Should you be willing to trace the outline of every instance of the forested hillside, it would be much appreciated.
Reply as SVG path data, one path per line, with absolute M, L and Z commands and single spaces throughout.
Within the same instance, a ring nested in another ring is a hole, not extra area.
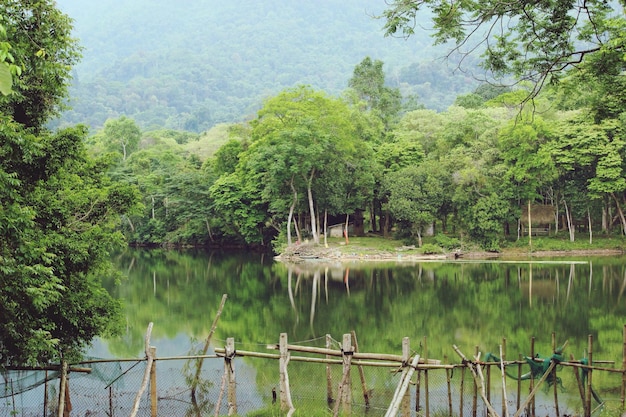
M 87 123 L 96 129 L 102 126 L 106 119 L 125 115 L 134 119 L 144 129 L 161 127 L 199 132 L 207 130 L 218 123 L 239 121 L 253 116 L 265 99 L 288 87 L 306 84 L 334 95 L 344 90 L 356 64 L 367 56 L 383 61 L 389 85 L 400 88 L 405 98 L 417 95 L 419 104 L 432 109 L 445 110 L 459 94 L 471 92 L 477 84 L 469 75 L 454 71 L 454 64 L 442 59 L 447 51 L 445 47 L 433 47 L 427 31 L 408 40 L 383 36 L 383 20 L 373 18 L 381 14 L 386 5 L 382 0 L 271 1 L 235 0 L 226 2 L 213 0 L 137 0 L 126 2 L 115 0 L 88 2 L 81 0 L 58 0 L 58 7 L 74 19 L 74 33 L 84 48 L 82 61 L 74 68 L 70 109 L 56 125 Z M 427 28 L 431 24 L 425 19 L 421 27 Z M 472 68 L 466 61 L 465 68 Z

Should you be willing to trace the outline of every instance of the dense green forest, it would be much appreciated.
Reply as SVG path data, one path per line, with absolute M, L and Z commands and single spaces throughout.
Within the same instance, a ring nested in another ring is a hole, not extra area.
M 232 19 L 223 19 L 232 7 L 192 3 L 183 8 L 172 6 L 139 15 L 133 11 L 138 4 L 113 9 L 117 17 L 108 37 L 99 39 L 101 49 L 111 52 L 94 56 L 87 50 L 85 63 L 78 67 L 73 93 L 84 83 L 91 95 L 88 102 L 103 108 L 89 112 L 105 122 L 88 141 L 92 155 L 108 154 L 116 166 L 110 171 L 113 180 L 138 187 L 143 197 L 143 210 L 122 217 L 119 224 L 131 243 L 155 245 L 243 245 L 280 248 L 285 243 L 307 240 L 319 243 L 329 225 L 351 224 L 353 234 L 376 233 L 398 237 L 421 246 L 426 234 L 449 233 L 495 251 L 508 239 L 519 238 L 528 222 L 574 241 L 579 231 L 593 239 L 592 231 L 625 234 L 624 124 L 623 63 L 621 47 L 592 46 L 590 34 L 577 66 L 565 61 L 555 70 L 553 63 L 577 53 L 565 40 L 574 40 L 568 30 L 557 31 L 549 17 L 563 10 L 548 10 L 534 17 L 564 46 L 555 49 L 538 40 L 524 46 L 555 55 L 550 60 L 525 58 L 514 51 L 515 43 L 488 47 L 483 67 L 494 74 L 519 72 L 519 81 L 509 88 L 473 81 L 471 91 L 455 95 L 452 104 L 441 110 L 422 105 L 410 86 L 425 82 L 468 86 L 464 75 L 451 82 L 442 71 L 426 71 L 437 67 L 435 48 L 422 47 L 423 38 L 412 33 L 410 50 L 419 50 L 422 61 L 412 62 L 405 42 L 400 49 L 387 48 L 390 63 L 362 54 L 344 78 L 346 64 L 376 45 L 394 45 L 400 40 L 382 37 L 376 5 L 370 11 L 359 2 L 342 2 L 342 14 L 332 5 L 285 5 L 279 9 L 247 2 Z M 174 91 L 188 109 L 154 116 L 152 104 Z M 193 55 L 186 49 L 168 49 L 168 55 L 160 54 L 161 46 L 176 42 L 183 46 L 190 33 L 203 40 L 206 29 L 222 41 L 196 43 Z M 600 29 L 617 34 L 624 20 L 603 2 L 594 12 L 606 19 Z M 115 80 L 121 89 L 114 94 L 126 110 L 106 110 L 109 80 Z M 548 207 L 549 217 L 528 219 L 525 208 Z M 471 55 L 464 55 L 463 69 L 474 68 Z M 129 37 L 122 25 L 131 24 L 138 35 Z M 414 27 L 427 27 L 427 21 L 414 16 Z M 386 29 L 396 28 L 389 8 Z M 338 25 L 323 28 L 312 22 L 331 21 Z M 306 69 L 304 77 L 289 71 L 295 68 Z M 254 56 L 268 58 L 271 64 L 250 59 Z M 174 18 L 164 21 L 158 13 L 170 13 Z M 194 73 L 201 86 L 187 82 Z M 446 45 L 439 45 L 438 55 L 445 55 Z M 358 14 L 363 21 L 344 22 Z M 142 94 L 128 92 L 141 84 Z M 169 93 L 158 93 L 151 88 L 171 89 Z M 213 104 L 198 105 L 198 100 L 213 100 Z M 178 53 L 189 57 L 183 66 Z
M 78 0 L 58 0 L 59 7 L 74 19 L 76 36 L 83 47 L 83 59 L 74 67 L 70 102 L 71 108 L 53 126 L 85 123 L 98 130 L 108 118 L 132 117 L 142 129 L 164 128 L 200 132 L 208 130 L 216 124 L 237 122 L 254 116 L 265 98 L 300 84 L 306 84 L 334 95 L 343 91 L 355 65 L 367 56 L 384 61 L 388 84 L 401 89 L 405 97 L 418 96 L 417 101 L 429 108 L 445 110 L 459 94 L 471 92 L 478 84 L 470 75 L 456 70 L 456 63 L 443 60 L 446 49 L 433 47 L 428 34 L 411 41 L 383 36 L 383 20 L 373 18 L 382 13 L 386 2 L 378 0 L 320 1 L 312 2 L 283 0 L 269 3 L 245 0 L 227 2 L 191 0 L 180 2 L 138 0 L 130 2 L 112 1 L 86 2 Z
M 111 274 L 110 252 L 122 244 L 244 246 L 280 249 L 286 244 L 307 240 L 321 244 L 329 225 L 351 225 L 350 234 L 374 233 L 399 237 L 421 246 L 425 235 L 439 233 L 439 244 L 470 241 L 494 252 L 508 239 L 517 239 L 526 221 L 572 241 L 584 236 L 593 242 L 593 233 L 626 235 L 626 139 L 626 36 L 624 10 L 601 0 L 588 0 L 583 8 L 547 0 L 526 4 L 466 2 L 452 16 L 437 0 L 385 2 L 385 33 L 402 33 L 412 41 L 402 45 L 426 61 L 373 54 L 369 46 L 394 40 L 377 31 L 352 31 L 359 27 L 347 11 L 364 10 L 363 2 L 344 2 L 346 10 L 324 2 L 296 7 L 285 1 L 279 9 L 251 1 L 212 7 L 190 0 L 171 4 L 99 2 L 101 9 L 84 7 L 99 21 L 90 34 L 109 27 L 109 35 L 86 41 L 92 51 L 78 68 L 80 49 L 70 18 L 52 0 L 33 2 L 0 1 L 0 315 L 0 364 L 38 364 L 75 358 L 94 337 L 117 330 L 119 305 L 101 286 L 101 276 Z M 432 63 L 434 49 L 422 48 L 414 35 L 428 22 L 417 18 L 420 6 L 430 8 L 438 43 L 453 40 L 466 68 L 471 69 L 477 46 L 483 45 L 482 68 L 497 77 L 509 75 L 519 81 L 507 89 L 485 82 L 454 96 L 453 104 L 439 111 L 416 103 L 413 90 L 403 84 Z M 523 207 L 547 207 L 549 215 L 531 218 Z M 333 29 L 312 24 L 314 17 L 343 23 Z M 486 21 L 503 31 L 494 38 L 480 25 Z M 289 46 L 278 41 L 299 33 L 310 33 Z M 245 65 L 256 55 L 272 57 L 266 64 Z M 290 67 L 307 69 L 309 76 L 288 76 Z M 206 27 L 222 37 L 211 40 L 204 37 Z M 384 71 L 401 61 L 407 70 Z M 273 53 L 283 46 L 293 60 Z M 128 49 L 124 54 L 113 52 L 120 42 Z M 68 97 L 75 110 L 65 111 Z M 478 44 L 467 43 L 477 33 Z M 227 50 L 210 47 L 227 43 Z

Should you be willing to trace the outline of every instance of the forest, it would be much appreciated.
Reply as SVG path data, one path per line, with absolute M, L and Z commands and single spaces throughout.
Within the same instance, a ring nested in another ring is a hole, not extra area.
M 537 227 L 570 240 L 593 238 L 593 233 L 626 235 L 626 163 L 625 4 L 586 0 L 583 7 L 563 2 L 464 2 L 452 11 L 436 0 L 389 1 L 381 9 L 382 37 L 404 36 L 410 42 L 424 28 L 418 12 L 425 11 L 437 46 L 461 54 L 457 65 L 474 68 L 476 52 L 480 57 L 480 67 L 491 79 L 457 95 L 445 109 L 429 108 L 399 86 L 384 69 L 386 62 L 355 47 L 367 41 L 339 46 L 361 55 L 352 62 L 349 76 L 332 90 L 300 78 L 269 88 L 261 82 L 236 87 L 245 94 L 238 97 L 215 76 L 206 97 L 231 105 L 229 112 L 193 102 L 195 123 L 174 126 L 149 120 L 168 120 L 167 112 L 144 119 L 140 112 L 123 106 L 161 100 L 157 94 L 126 96 L 124 90 L 160 67 L 139 62 L 136 77 L 103 47 L 119 37 L 105 37 L 99 60 L 84 63 L 116 76 L 120 91 L 110 90 L 109 80 L 83 80 L 75 69 L 83 52 L 70 17 L 49 1 L 34 2 L 0 1 L 0 295 L 0 366 L 72 361 L 95 336 L 118 332 L 122 326 L 119 303 L 101 285 L 102 276 L 115 276 L 109 254 L 125 245 L 245 247 L 280 250 L 287 244 L 308 241 L 321 244 L 329 226 L 342 225 L 352 235 L 374 234 L 397 237 L 420 247 L 429 234 L 474 244 L 488 251 L 498 251 L 506 241 L 519 238 L 525 224 L 534 226 L 531 207 L 550 208 Z M 180 97 L 204 94 L 197 84 L 176 84 L 194 71 L 192 59 L 179 78 L 166 54 L 159 57 Z M 98 118 L 71 119 L 72 93 L 83 81 L 97 104 L 85 112 Z M 131 33 L 164 28 L 177 23 L 175 9 L 170 20 L 159 25 L 131 26 L 118 33 L 133 49 L 138 38 Z M 258 66 L 252 80 L 281 75 L 282 70 Z M 274 16 L 262 4 L 243 1 L 253 13 Z M 409 63 L 405 75 L 418 77 L 420 64 Z M 233 26 L 224 42 L 242 42 Z M 111 9 L 117 13 L 139 13 L 130 5 Z M 310 17 L 333 9 L 330 5 L 308 11 Z M 180 32 L 163 30 L 153 44 Z M 247 67 L 235 65 L 217 71 L 224 75 Z M 177 109 L 173 109 L 172 120 L 187 121 Z M 202 17 L 195 1 L 184 5 Z M 168 86 L 168 79 L 157 77 L 156 85 Z M 246 111 L 235 105 L 245 95 Z M 150 18 L 157 8 L 147 8 L 144 16 Z M 107 107 L 114 97 L 122 107 Z M 260 39 L 272 32 L 256 30 Z M 198 41 L 198 57 L 206 52 Z M 308 68 L 315 58 L 299 63 Z
M 624 159 L 624 67 L 622 47 L 593 47 L 592 36 L 579 48 L 596 54 L 581 53 L 581 63 L 558 60 L 547 54 L 575 57 L 577 41 L 560 48 L 534 40 L 538 56 L 544 49 L 547 59 L 521 59 L 503 46 L 488 47 L 482 69 L 491 75 L 511 74 L 517 61 L 534 66 L 526 70 L 519 64 L 517 81 L 508 85 L 475 81 L 472 91 L 457 95 L 446 109 L 429 108 L 401 89 L 384 68 L 388 63 L 369 56 L 361 57 L 342 89 L 316 87 L 315 83 L 300 82 L 267 96 L 254 114 L 242 121 L 218 123 L 204 117 L 202 126 L 212 126 L 198 134 L 195 129 L 145 128 L 138 112 L 109 118 L 87 141 L 93 156 L 109 152 L 115 163 L 110 173 L 112 180 L 135 186 L 142 195 L 143 210 L 123 216 L 119 226 L 131 243 L 139 245 L 193 245 L 265 247 L 279 250 L 283 245 L 308 240 L 318 244 L 330 225 L 344 224 L 356 235 L 372 233 L 399 238 L 421 247 L 425 235 L 448 234 L 496 252 L 506 240 L 518 239 L 529 223 L 539 230 L 549 230 L 573 241 L 580 231 L 592 241 L 592 232 L 626 234 Z M 606 33 L 618 31 L 623 19 L 618 15 L 615 21 L 613 6 L 605 5 L 594 12 L 605 18 Z M 388 33 L 402 29 L 404 8 L 396 15 L 390 6 L 386 16 Z M 415 62 L 406 68 L 403 79 L 418 83 L 425 78 Z M 528 207 L 549 207 L 550 219 L 528 219 Z M 545 19 L 545 37 L 573 39 L 570 31 L 560 34 Z M 434 26 L 436 42 L 445 42 L 450 36 L 438 38 L 441 27 Z M 465 67 L 475 68 L 470 54 L 466 54 Z M 323 14 L 326 8 L 316 8 L 311 15 Z M 424 20 L 416 20 L 413 27 L 425 26 Z M 278 67 L 265 75 L 284 73 Z M 510 68 L 502 66 L 508 52 Z M 252 5 L 245 13 L 259 13 Z

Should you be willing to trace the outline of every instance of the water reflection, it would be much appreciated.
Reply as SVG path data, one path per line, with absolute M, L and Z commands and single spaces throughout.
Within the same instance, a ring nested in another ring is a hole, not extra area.
M 257 254 L 127 250 L 116 258 L 117 266 L 129 276 L 120 286 L 107 282 L 109 290 L 124 300 L 128 326 L 124 337 L 108 344 L 113 355 L 136 356 L 142 351 L 143 333 L 148 322 L 154 322 L 153 338 L 167 341 L 183 334 L 190 340 L 205 338 L 222 294 L 230 295 L 214 339 L 220 341 L 233 336 L 238 342 L 262 345 L 276 342 L 281 332 L 288 332 L 290 340 L 310 340 L 328 333 L 339 339 L 342 334 L 355 330 L 363 350 L 378 352 L 400 351 L 403 336 L 418 340 L 428 337 L 431 357 L 449 355 L 452 344 L 470 352 L 479 344 L 484 352 L 496 349 L 504 336 L 511 355 L 528 352 L 530 338 L 534 336 L 549 350 L 551 332 L 556 332 L 559 340 L 569 340 L 571 349 L 578 353 L 584 351 L 588 334 L 593 334 L 599 356 L 621 360 L 621 332 L 626 310 L 623 300 L 626 278 L 624 258 L 602 258 L 547 261 L 475 262 L 372 263 L 328 264 L 311 262 L 289 265 L 274 262 L 270 257 Z

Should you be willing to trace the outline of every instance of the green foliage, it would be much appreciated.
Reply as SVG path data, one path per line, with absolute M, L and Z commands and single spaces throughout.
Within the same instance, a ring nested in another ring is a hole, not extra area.
M 535 97 L 547 80 L 557 81 L 567 69 L 572 68 L 588 55 L 616 51 L 623 54 L 624 38 L 619 29 L 624 27 L 623 13 L 615 17 L 614 4 L 601 1 L 591 1 L 583 10 L 570 3 L 547 0 L 536 2 L 519 1 L 513 5 L 505 1 L 475 2 L 464 2 L 450 7 L 447 3 L 436 0 L 416 1 L 391 1 L 384 13 L 386 35 L 400 34 L 406 37 L 414 35 L 414 28 L 421 13 L 431 12 L 435 44 L 455 43 L 454 50 L 464 55 L 467 45 L 471 45 L 470 52 L 480 51 L 483 55 L 483 67 L 495 75 L 512 74 L 521 79 L 534 79 L 536 83 L 531 92 L 531 97 Z M 484 49 L 475 47 L 475 45 L 487 45 Z M 532 13 L 527 11 L 532 6 Z
M 430 243 L 425 243 L 421 248 L 422 253 L 426 255 L 440 254 L 444 253 L 444 252 L 443 248 L 437 245 Z
M 457 249 L 461 247 L 461 241 L 457 238 L 446 235 L 440 233 L 435 236 L 435 241 L 437 245 L 447 250 Z
M 0 306 L 2 321 L 0 328 L 0 352 L 6 364 L 37 364 L 77 357 L 93 338 L 115 330 L 119 319 L 119 302 L 112 299 L 100 284 L 101 275 L 110 273 L 109 250 L 122 244 L 121 236 L 114 232 L 118 216 L 136 205 L 136 196 L 131 188 L 110 182 L 97 167 L 97 162 L 87 157 L 82 144 L 86 134 L 85 128 L 79 127 L 52 134 L 34 136 L 15 123 L 4 119 L 0 135 L 4 156 L 0 165 L 0 178 L 4 178 L 1 201 L 8 210 L 0 210 L 0 224 L 4 225 L 0 244 L 3 272 L 0 276 Z
M 57 115 L 64 109 L 67 92 L 71 77 L 71 66 L 77 62 L 79 55 L 79 48 L 76 41 L 71 35 L 71 19 L 57 9 L 55 1 L 45 0 L 36 2 L 3 1 L 1 5 L 2 23 L 6 32 L 6 40 L 11 47 L 10 54 L 0 59 L 1 64 L 8 58 L 20 71 L 12 71 L 13 79 L 12 94 L 0 97 L 0 112 L 10 116 L 17 122 L 27 127 L 39 129 L 52 117 Z M 9 49 L 5 45 L 0 51 Z

